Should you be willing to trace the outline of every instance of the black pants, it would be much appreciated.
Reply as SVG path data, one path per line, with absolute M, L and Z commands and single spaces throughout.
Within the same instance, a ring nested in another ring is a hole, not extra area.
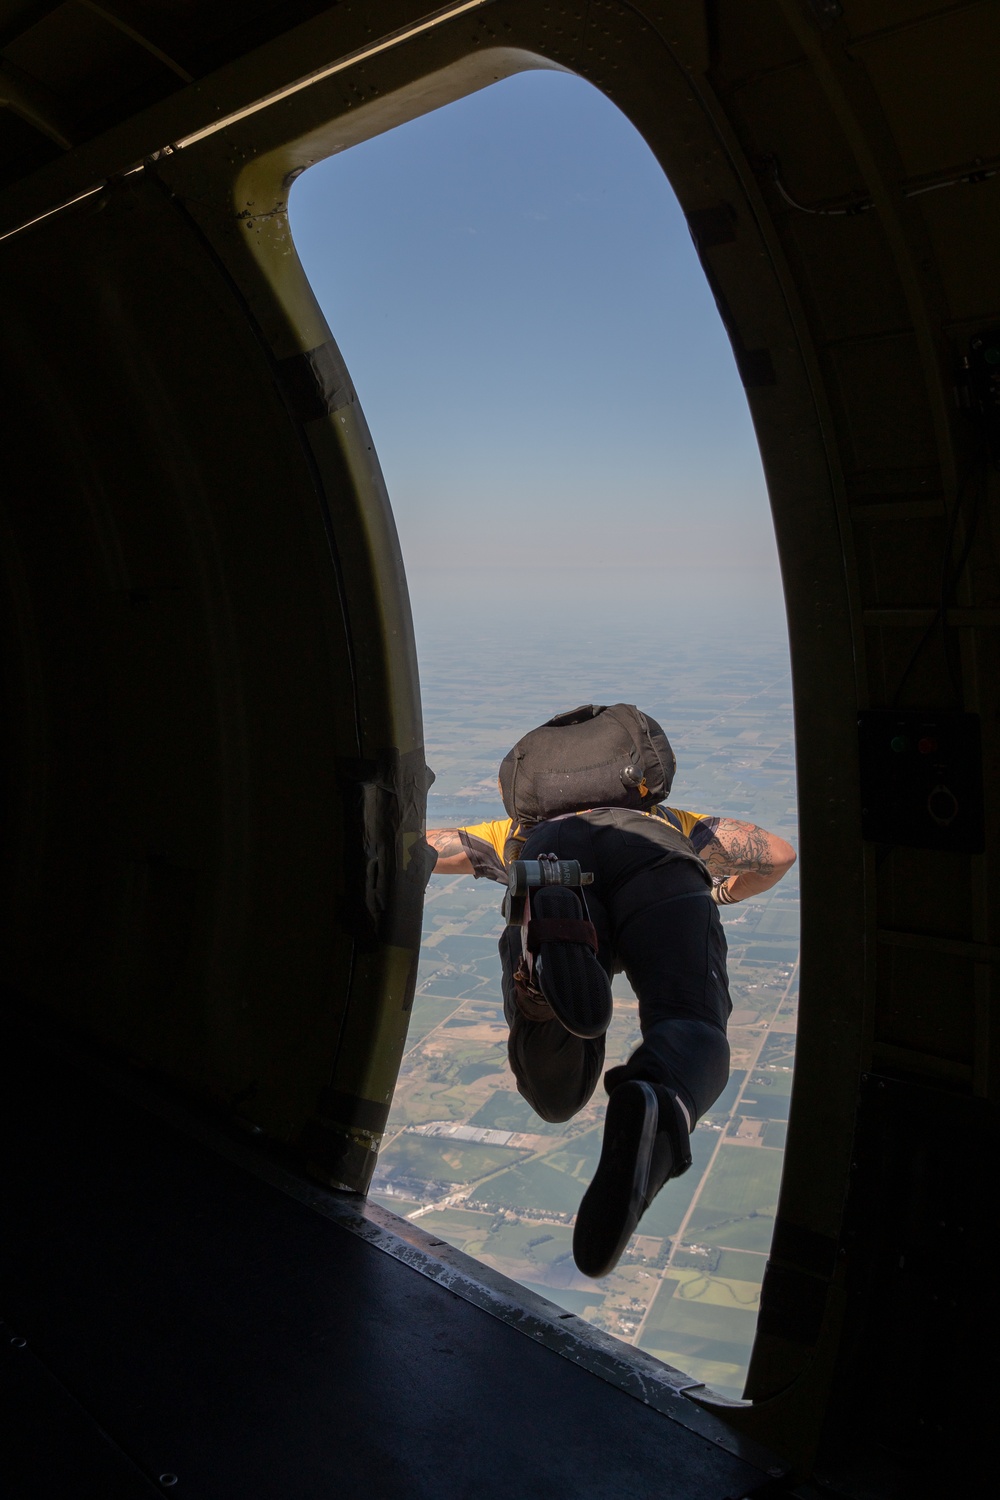
M 599 959 L 609 976 L 624 971 L 637 997 L 642 1043 L 627 1062 L 625 1076 L 669 1085 L 687 1107 L 693 1123 L 720 1097 L 729 1076 L 729 1047 L 725 1031 L 731 1009 L 726 968 L 727 941 L 702 866 L 679 855 L 673 831 L 653 819 L 626 810 L 603 809 L 538 825 L 524 843 L 524 859 L 551 852 L 563 859 L 575 859 L 595 877 L 584 893 L 599 940 Z M 510 1027 L 509 1058 L 519 1091 L 542 1118 L 555 1122 L 570 1119 L 591 1098 L 604 1066 L 605 1038 L 587 1040 L 571 1035 L 557 1020 L 533 1021 L 524 1016 L 514 1001 L 512 973 L 520 957 L 520 929 L 508 927 L 500 939 L 505 1014 Z

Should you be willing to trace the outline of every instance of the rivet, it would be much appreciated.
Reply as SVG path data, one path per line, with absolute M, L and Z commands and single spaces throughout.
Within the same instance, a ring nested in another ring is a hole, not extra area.
M 169 1472 L 159 1475 L 159 1481 L 160 1485 L 166 1488 L 175 1486 L 178 1482 L 178 1475 Z
M 26 1347 L 26 1340 L 21 1337 L 11 1337 L 10 1342 L 11 1346 L 17 1348 L 22 1348 Z

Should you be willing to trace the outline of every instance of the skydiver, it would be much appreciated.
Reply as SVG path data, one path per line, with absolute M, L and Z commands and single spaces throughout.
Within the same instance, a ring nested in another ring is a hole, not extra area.
M 533 916 L 573 924 L 590 915 L 597 949 L 584 940 L 540 942 L 533 985 L 525 987 L 519 927 L 507 926 L 500 940 L 504 1008 L 509 1030 L 508 1055 L 518 1090 L 543 1120 L 566 1122 L 589 1102 L 603 1068 L 606 1030 L 612 1017 L 611 976 L 624 971 L 638 999 L 642 1043 L 624 1064 L 609 1069 L 603 1078 L 608 1100 L 600 1161 L 577 1214 L 572 1248 L 578 1269 L 593 1278 L 613 1270 L 643 1214 L 663 1185 L 691 1165 L 689 1134 L 725 1088 L 729 1075 L 727 947 L 718 909 L 768 891 L 788 872 L 797 857 L 788 842 L 749 822 L 679 810 L 662 802 L 643 810 L 613 806 L 584 807 L 525 826 L 511 818 L 426 833 L 440 874 L 470 874 L 506 883 L 510 858 L 575 860 L 595 877 L 585 893 L 586 914 L 577 890 L 554 884 L 531 894 Z

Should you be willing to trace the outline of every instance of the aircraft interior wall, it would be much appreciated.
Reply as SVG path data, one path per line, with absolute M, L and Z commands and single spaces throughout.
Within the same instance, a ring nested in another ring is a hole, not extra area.
M 990 1133 L 996 1134 L 996 908 L 988 857 L 997 837 L 997 462 L 1000 457 L 1000 116 L 994 107 L 1000 12 L 994 4 L 895 0 L 669 0 L 455 5 L 430 14 L 411 0 L 199 12 L 164 1 L 116 9 L 129 25 L 70 27 L 69 7 L 0 6 L 0 364 L 3 371 L 4 983 L 12 1009 L 69 1030 L 291 1147 L 321 1181 L 363 1192 L 371 1173 L 404 1039 L 419 943 L 425 774 L 412 626 L 390 507 L 351 381 L 297 262 L 284 214 L 290 182 L 313 161 L 526 66 L 569 68 L 602 89 L 641 131 L 677 192 L 731 341 L 761 446 L 782 566 L 795 682 L 802 881 L 801 1028 L 781 1201 L 747 1396 L 724 1416 L 842 1494 L 896 1494 L 901 1475 L 942 1474 L 981 1445 L 987 1397 L 981 1334 L 989 1274 Z M 952 1257 L 968 1290 L 935 1302 L 940 1261 Z

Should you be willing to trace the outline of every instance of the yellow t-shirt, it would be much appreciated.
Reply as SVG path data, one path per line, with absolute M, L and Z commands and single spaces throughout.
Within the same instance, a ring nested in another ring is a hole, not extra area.
M 506 884 L 507 878 L 504 860 L 504 850 L 512 828 L 512 819 L 506 818 L 458 828 L 459 836 L 473 867 L 475 878 L 486 877 Z M 640 815 L 662 819 L 689 839 L 697 854 L 711 838 L 719 821 L 717 817 L 658 805 Z

